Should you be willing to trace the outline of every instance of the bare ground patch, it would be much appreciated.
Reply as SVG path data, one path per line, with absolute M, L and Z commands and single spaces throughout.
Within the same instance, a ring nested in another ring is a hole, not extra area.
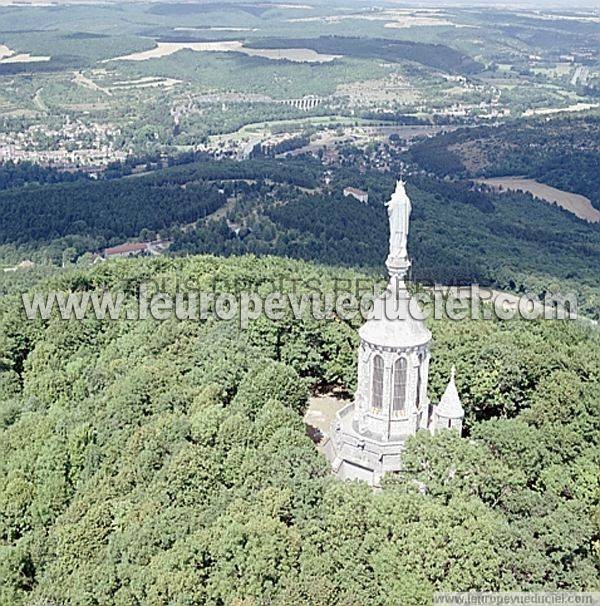
M 309 399 L 309 405 L 304 417 L 307 428 L 307 432 L 313 441 L 318 445 L 323 445 L 327 440 L 332 423 L 338 410 L 339 410 L 350 402 L 340 398 L 333 394 L 322 395 L 314 396 Z
M 296 62 L 321 63 L 333 61 L 341 56 L 322 54 L 311 49 L 299 48 L 264 49 L 246 48 L 241 41 L 232 40 L 230 41 L 202 42 L 157 42 L 157 46 L 152 49 L 114 58 L 108 61 L 122 60 L 135 61 L 142 61 L 167 56 L 184 49 L 199 52 L 237 52 L 252 56 L 256 56 L 274 60 L 286 60 Z
M 532 194 L 536 198 L 549 203 L 555 204 L 574 214 L 581 219 L 592 223 L 600 222 L 600 211 L 594 207 L 589 199 L 585 196 L 564 191 L 533 180 L 518 176 L 509 176 L 486 179 L 481 179 L 477 181 L 486 184 L 498 190 L 502 189 L 514 191 L 522 190 Z

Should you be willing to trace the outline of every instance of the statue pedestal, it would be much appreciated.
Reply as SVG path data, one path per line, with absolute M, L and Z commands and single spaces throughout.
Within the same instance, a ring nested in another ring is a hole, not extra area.
M 398 280 L 403 282 L 411 266 L 410 260 L 406 257 L 396 257 L 389 255 L 386 260 L 386 266 L 388 270 L 390 278 Z

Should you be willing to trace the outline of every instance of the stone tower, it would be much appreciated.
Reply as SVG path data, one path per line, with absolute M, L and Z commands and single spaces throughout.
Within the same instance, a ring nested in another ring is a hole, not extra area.
M 401 458 L 406 439 L 422 429 L 432 431 L 448 427 L 461 431 L 464 414 L 454 381 L 454 373 L 439 406 L 431 406 L 427 394 L 431 334 L 422 319 L 418 319 L 418 309 L 407 292 L 404 279 L 410 266 L 407 250 L 407 240 L 411 205 L 402 181 L 398 181 L 395 192 L 387 205 L 390 225 L 390 249 L 386 264 L 389 274 L 389 281 L 386 291 L 376 301 L 365 324 L 359 329 L 360 343 L 358 357 L 358 382 L 354 401 L 340 410 L 333 422 L 327 447 L 333 470 L 342 479 L 363 480 L 377 487 L 384 473 L 401 469 Z

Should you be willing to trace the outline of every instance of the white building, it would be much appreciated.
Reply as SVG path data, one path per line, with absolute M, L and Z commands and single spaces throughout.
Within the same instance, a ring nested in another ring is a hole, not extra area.
M 423 320 L 413 317 L 416 308 L 406 289 L 404 280 L 410 265 L 406 248 L 411 204 L 402 182 L 398 181 L 396 190 L 387 205 L 390 223 L 390 250 L 386 263 L 390 278 L 387 290 L 376 302 L 366 322 L 359 331 L 360 339 L 358 358 L 358 383 L 354 401 L 339 411 L 332 425 L 327 450 L 334 472 L 342 479 L 361 480 L 378 487 L 385 472 L 402 470 L 401 457 L 407 438 L 422 430 L 433 432 L 446 428 L 461 432 L 464 414 L 454 380 L 454 370 L 449 384 L 439 404 L 432 407 L 427 394 L 431 335 Z
M 357 188 L 351 187 L 347 187 L 343 189 L 343 193 L 344 197 L 350 196 L 361 202 L 366 203 L 368 202 L 368 193 L 364 191 Z

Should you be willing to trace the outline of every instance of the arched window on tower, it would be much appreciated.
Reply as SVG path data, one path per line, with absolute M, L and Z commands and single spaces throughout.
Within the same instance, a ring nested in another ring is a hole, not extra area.
M 397 416 L 403 414 L 405 410 L 407 375 L 407 362 L 405 358 L 398 358 L 394 364 L 394 385 L 392 403 L 392 413 Z
M 423 366 L 424 356 L 421 352 L 418 357 L 417 379 L 416 392 L 416 409 L 420 411 L 421 405 L 421 400 L 422 380 Z
M 375 355 L 373 359 L 372 393 L 371 403 L 374 409 L 381 409 L 383 404 L 383 393 L 384 371 L 384 363 L 382 357 L 379 355 Z

